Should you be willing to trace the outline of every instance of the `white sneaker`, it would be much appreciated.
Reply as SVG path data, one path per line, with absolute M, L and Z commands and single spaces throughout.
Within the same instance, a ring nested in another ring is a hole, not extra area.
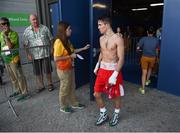
M 97 125 L 95 126 L 98 126 L 102 124 L 109 119 L 108 114 L 107 116 L 107 111 L 105 112 L 100 112 L 100 115 L 98 119 L 95 124 Z

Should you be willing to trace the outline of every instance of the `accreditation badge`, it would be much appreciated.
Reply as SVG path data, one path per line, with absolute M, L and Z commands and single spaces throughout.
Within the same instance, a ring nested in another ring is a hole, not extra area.
M 2 50 L 6 51 L 5 52 L 4 51 L 5 55 L 10 55 L 11 54 L 9 50 L 9 48 L 6 44 L 6 46 L 2 47 Z

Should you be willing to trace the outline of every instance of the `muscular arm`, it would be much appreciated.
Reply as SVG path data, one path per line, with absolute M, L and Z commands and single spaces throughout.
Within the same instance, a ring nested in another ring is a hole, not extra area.
M 94 73 L 97 74 L 98 68 L 99 70 L 101 59 L 102 61 L 102 56 L 101 52 L 100 52 L 98 60 L 94 69 Z
M 102 59 L 102 54 L 100 52 L 98 60 L 99 64 L 100 63 Z
M 121 70 L 124 63 L 124 42 L 122 38 L 118 38 L 117 41 L 117 55 L 119 60 L 118 61 L 118 65 L 116 69 L 116 71 L 120 72 L 119 71 Z
M 102 50 L 101 52 L 102 46 L 101 45 L 101 41 L 103 37 L 102 36 L 99 38 L 100 46 L 100 52 L 98 60 L 99 64 L 102 60 L 102 52 L 101 54 Z
M 96 65 L 94 69 L 94 73 L 97 74 L 97 72 L 100 66 L 100 63 L 102 59 L 102 55 L 101 52 L 98 59 L 98 63 L 97 61 Z

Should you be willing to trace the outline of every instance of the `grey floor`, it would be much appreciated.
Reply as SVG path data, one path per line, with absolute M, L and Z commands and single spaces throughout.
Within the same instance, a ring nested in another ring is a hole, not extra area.
M 77 95 L 81 103 L 85 104 L 86 108 L 82 110 L 75 110 L 75 112 L 71 114 L 64 114 L 59 111 L 58 98 L 58 88 L 50 93 L 47 90 L 39 94 L 33 93 L 31 98 L 27 100 L 22 102 L 18 102 L 14 99 L 12 102 L 16 111 L 20 118 L 15 118 L 7 102 L 0 105 L 0 131 L 70 131 L 68 132 L 75 131 L 79 132 L 82 131 L 145 131 L 180 131 L 180 98 L 157 90 L 156 89 L 150 90 L 143 96 L 138 94 L 136 90 L 137 86 L 129 83 L 125 83 L 126 91 L 126 95 L 122 99 L 123 106 L 121 112 L 121 118 L 119 124 L 115 127 L 109 127 L 108 122 L 99 127 L 94 126 L 95 121 L 98 116 L 98 109 L 95 102 L 89 101 L 89 85 L 85 85 L 77 90 Z M 112 103 L 105 98 L 107 102 L 107 108 L 110 116 L 111 116 L 113 109 Z
M 180 131 L 180 97 L 169 94 L 159 91 L 156 89 L 147 89 L 147 93 L 144 95 L 140 95 L 136 89 L 140 86 L 126 82 L 125 83 L 125 95 L 122 99 L 122 105 L 120 121 L 118 125 L 114 127 L 109 127 L 108 122 L 103 125 L 98 127 L 94 125 L 99 113 L 99 109 L 97 107 L 95 102 L 89 100 L 89 84 L 77 89 L 76 93 L 80 102 L 86 105 L 86 108 L 82 110 L 75 110 L 75 112 L 71 114 L 65 114 L 59 111 L 58 95 L 59 91 L 59 81 L 55 85 L 56 89 L 50 93 L 46 90 L 39 94 L 36 94 L 35 91 L 36 87 L 34 86 L 35 82 L 31 76 L 27 76 L 28 83 L 30 92 L 32 97 L 24 101 L 18 102 L 14 99 L 12 99 L 12 103 L 19 117 L 17 118 L 14 116 L 12 111 L 7 102 L 1 102 L 5 99 L 4 94 L 5 96 L 4 89 L 7 88 L 11 88 L 10 82 L 7 77 L 5 79 L 6 83 L 5 88 L 1 87 L 0 90 L 0 131 L 14 131 L 18 132 L 23 131 L 53 131 L 66 132 L 64 131 L 73 132 L 108 132 L 117 131 L 115 132 L 126 131 L 143 131 L 147 132 L 156 131 Z M 105 95 L 106 107 L 108 111 L 109 116 L 111 117 L 113 110 L 113 102 L 108 100 Z M 7 96 L 12 92 L 7 89 Z M 25 73 L 30 73 L 28 72 L 25 71 Z

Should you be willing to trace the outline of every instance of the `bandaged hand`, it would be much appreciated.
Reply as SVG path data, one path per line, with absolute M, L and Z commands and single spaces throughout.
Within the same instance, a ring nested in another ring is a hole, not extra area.
M 98 68 L 99 70 L 100 63 L 98 61 L 94 69 L 94 73 L 97 74 Z
M 114 71 L 110 77 L 108 81 L 109 84 L 111 85 L 115 85 L 117 80 L 117 77 L 119 73 L 118 71 Z

